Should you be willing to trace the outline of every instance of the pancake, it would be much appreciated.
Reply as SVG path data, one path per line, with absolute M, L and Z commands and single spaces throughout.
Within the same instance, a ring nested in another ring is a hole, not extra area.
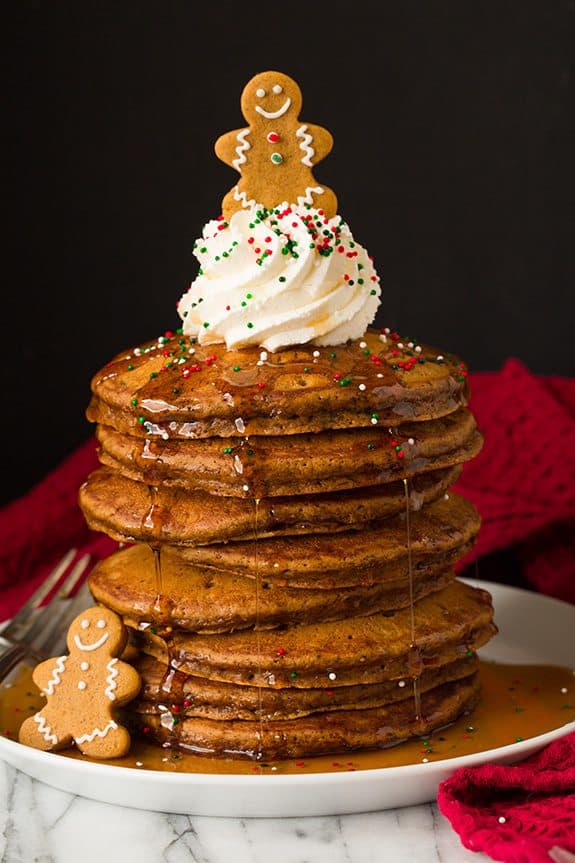
M 441 570 L 433 575 L 414 574 L 411 587 L 407 578 L 335 591 L 281 588 L 241 578 L 231 573 L 219 572 L 186 563 L 176 549 L 168 547 L 162 550 L 160 562 L 148 546 L 137 545 L 113 555 L 100 563 L 90 575 L 89 586 L 95 600 L 129 619 L 132 625 L 147 624 L 157 628 L 166 626 L 191 632 L 218 633 L 253 627 L 264 629 L 285 625 L 337 619 L 406 607 L 409 603 L 445 586 L 454 576 L 453 570 Z M 157 565 L 161 565 L 161 583 L 162 597 L 158 597 Z
M 474 506 L 460 495 L 450 491 L 448 496 L 429 504 L 410 517 L 408 549 L 406 520 L 404 512 L 358 531 L 290 537 L 258 538 L 257 551 L 253 540 L 206 546 L 182 547 L 179 552 L 185 561 L 206 567 L 252 578 L 259 577 L 262 583 L 282 587 L 328 589 L 374 584 L 384 581 L 399 581 L 408 578 L 410 560 L 414 577 L 424 577 L 451 566 L 469 551 L 480 528 L 480 517 Z
M 463 713 L 469 711 L 477 702 L 480 694 L 478 676 L 474 675 L 440 685 L 423 693 L 421 697 L 421 715 L 417 717 L 412 697 L 380 707 L 316 713 L 298 719 L 267 722 L 238 720 L 218 721 L 201 718 L 174 718 L 147 714 L 129 713 L 129 721 L 132 726 L 163 745 L 179 747 L 200 754 L 213 756 L 270 760 L 297 758 L 321 754 L 385 747 L 413 737 L 427 734 L 454 721 Z
M 89 527 L 106 532 L 109 536 L 123 542 L 139 541 L 188 545 L 199 545 L 251 538 L 257 533 L 258 537 L 332 532 L 359 528 L 404 510 L 406 505 L 406 488 L 402 482 L 344 492 L 281 498 L 268 498 L 257 502 L 236 498 L 225 498 L 225 505 L 218 496 L 166 486 L 149 486 L 129 479 L 108 468 L 100 468 L 92 473 L 80 489 L 79 501 Z M 460 467 L 454 467 L 421 475 L 411 480 L 410 508 L 418 509 L 426 502 L 435 500 L 446 491 L 459 475 Z
M 468 403 L 467 373 L 464 365 L 456 356 L 444 356 L 430 346 L 416 345 L 394 334 L 386 335 L 370 329 L 364 337 L 334 348 L 318 348 L 309 344 L 269 353 L 253 347 L 228 352 L 222 344 L 200 346 L 187 336 L 169 333 L 154 342 L 121 353 L 92 379 L 92 398 L 87 414 L 90 420 L 136 436 L 186 439 L 221 436 L 279 435 L 353 427 L 394 426 L 408 421 L 441 418 Z
M 486 643 L 496 630 L 492 622 L 493 611 L 490 594 L 455 580 L 441 590 L 420 599 L 415 606 L 413 622 L 410 608 L 335 621 L 300 625 L 264 631 L 245 630 L 219 635 L 194 634 L 181 631 L 157 631 L 148 625 L 133 631 L 134 642 L 140 650 L 187 674 L 214 680 L 252 686 L 310 688 L 347 686 L 418 676 L 425 667 L 438 667 L 454 660 Z
M 378 427 L 270 437 L 206 438 L 195 440 L 167 440 L 136 437 L 105 426 L 98 426 L 99 456 L 102 463 L 129 478 L 154 485 L 175 485 L 225 496 L 256 497 L 301 495 L 343 490 L 392 482 L 424 472 L 461 464 L 475 456 L 483 441 L 470 411 L 462 408 L 448 416 L 427 422 L 407 423 L 398 428 L 388 429 Z
M 413 697 L 413 682 L 392 680 L 373 684 L 313 689 L 300 689 L 292 688 L 276 689 L 234 685 L 197 678 L 168 667 L 149 656 L 141 654 L 131 662 L 142 677 L 142 688 L 138 700 L 130 706 L 130 712 L 178 716 L 190 718 L 199 717 L 220 720 L 234 719 L 272 721 L 297 718 L 318 712 L 375 707 Z M 477 656 L 461 657 L 438 668 L 424 669 L 418 680 L 419 691 L 423 693 L 443 683 L 471 676 L 478 668 Z

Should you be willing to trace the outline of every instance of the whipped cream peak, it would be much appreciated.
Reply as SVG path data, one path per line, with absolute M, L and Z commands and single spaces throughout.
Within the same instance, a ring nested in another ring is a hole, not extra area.
M 339 215 L 328 219 L 320 209 L 284 203 L 270 211 L 257 206 L 234 213 L 228 223 L 222 218 L 210 221 L 204 226 L 202 237 L 194 244 L 194 253 L 200 264 L 199 274 L 178 302 L 178 311 L 183 321 L 183 333 L 197 338 L 200 344 L 225 343 L 229 350 L 256 344 L 270 351 L 297 344 L 336 345 L 362 336 L 377 312 L 381 294 L 379 278 L 365 249 L 355 242 L 348 226 Z

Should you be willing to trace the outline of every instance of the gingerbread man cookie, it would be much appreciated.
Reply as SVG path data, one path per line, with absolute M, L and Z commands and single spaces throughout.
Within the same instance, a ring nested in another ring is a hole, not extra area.
M 329 154 L 333 144 L 332 135 L 322 127 L 302 122 L 298 119 L 302 104 L 301 90 L 295 81 L 283 73 L 268 70 L 253 77 L 244 88 L 241 98 L 241 110 L 250 127 L 226 133 L 219 138 L 215 145 L 216 154 L 223 162 L 235 168 L 241 175 L 239 182 L 225 197 L 222 203 L 222 211 L 226 219 L 239 210 L 259 203 L 269 210 L 284 202 L 321 208 L 327 217 L 335 216 L 337 209 L 337 199 L 332 190 L 317 183 L 311 168 Z
M 34 668 L 33 680 L 46 696 L 47 700 L 45 707 L 24 722 L 20 730 L 19 739 L 21 743 L 43 750 L 55 750 L 65 748 L 75 743 L 83 754 L 100 759 L 119 757 L 127 753 L 130 746 L 130 736 L 127 730 L 116 721 L 115 710 L 134 698 L 140 689 L 141 681 L 136 670 L 118 658 L 126 644 L 127 632 L 120 617 L 108 609 L 101 607 L 92 607 L 78 615 L 70 626 L 67 637 L 69 654 L 44 661 Z

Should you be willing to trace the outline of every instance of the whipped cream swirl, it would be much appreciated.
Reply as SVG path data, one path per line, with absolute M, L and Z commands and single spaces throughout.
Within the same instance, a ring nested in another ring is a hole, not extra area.
M 311 343 L 321 346 L 335 345 L 362 336 L 376 314 L 381 294 L 378 276 L 365 249 L 355 242 L 347 225 L 339 215 L 328 220 L 320 209 L 283 204 L 270 211 L 256 207 L 236 212 L 228 223 L 221 219 L 208 222 L 193 250 L 200 264 L 199 274 L 178 303 L 184 334 L 196 337 L 200 344 L 225 343 L 229 350 L 258 344 L 269 351 L 292 345 Z

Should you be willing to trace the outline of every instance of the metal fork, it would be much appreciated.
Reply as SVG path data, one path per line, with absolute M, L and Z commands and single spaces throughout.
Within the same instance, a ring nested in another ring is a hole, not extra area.
M 77 549 L 70 549 L 11 621 L 0 633 L 0 683 L 22 661 L 29 657 L 38 661 L 51 654 L 56 647 L 63 644 L 67 628 L 77 613 L 83 610 L 91 601 L 86 579 L 90 567 L 91 559 L 89 554 L 83 555 L 74 565 L 68 575 L 59 587 L 58 585 L 77 553 Z M 83 578 L 85 582 L 72 599 L 72 593 Z M 43 602 L 58 586 L 57 590 L 45 606 L 41 607 Z

